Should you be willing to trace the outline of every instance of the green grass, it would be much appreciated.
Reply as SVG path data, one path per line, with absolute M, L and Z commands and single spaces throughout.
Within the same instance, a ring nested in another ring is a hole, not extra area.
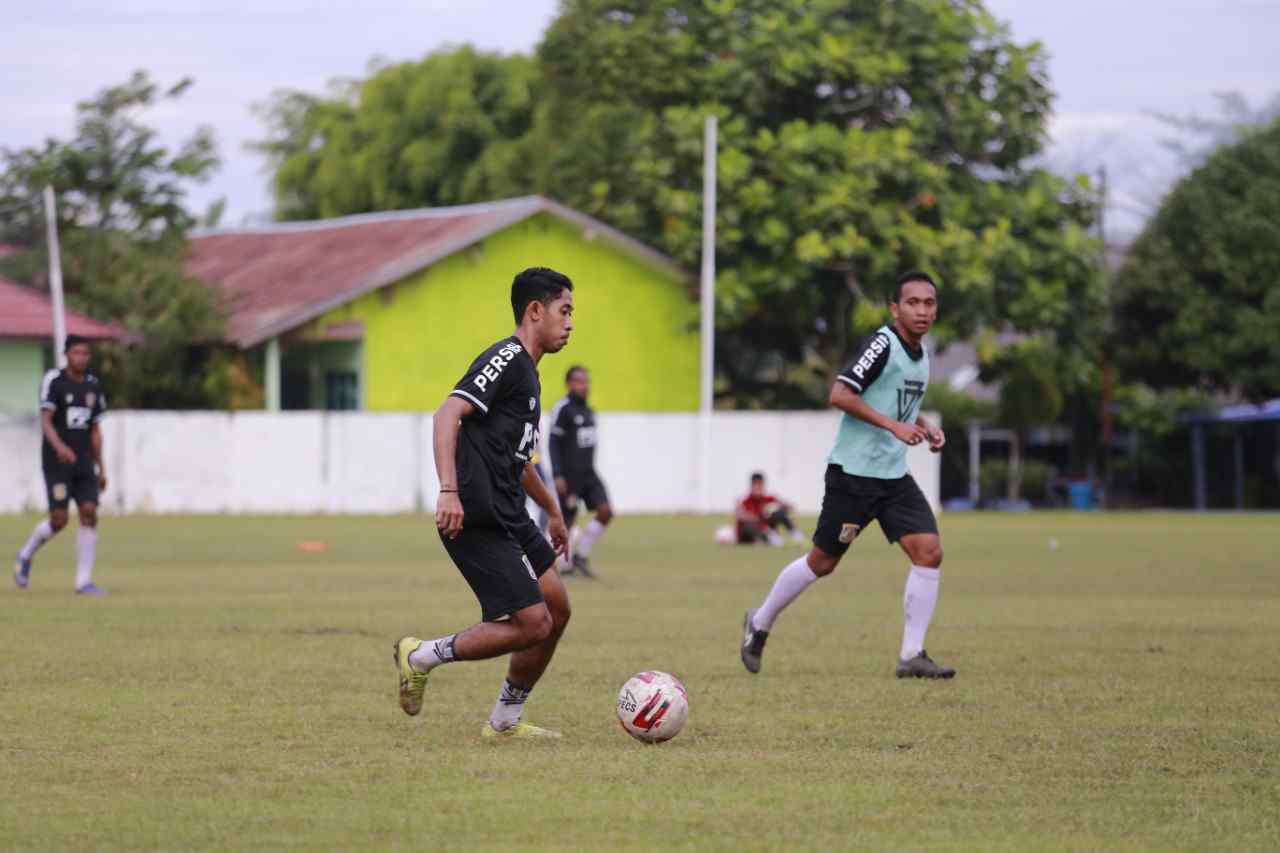
M 560 743 L 488 743 L 477 737 L 504 674 L 501 661 L 453 665 L 434 674 L 421 718 L 406 718 L 396 704 L 390 643 L 405 631 L 435 636 L 471 623 L 479 611 L 425 518 L 106 518 L 97 578 L 112 594 L 95 602 L 70 595 L 74 536 L 65 534 L 39 554 L 29 591 L 0 586 L 0 849 L 410 849 L 1005 850 L 1276 849 L 1280 844 L 1280 523 L 1274 516 L 1109 515 L 945 516 L 947 562 L 929 649 L 961 673 L 950 683 L 901 682 L 893 678 L 906 559 L 870 530 L 833 576 L 814 587 L 778 620 L 761 675 L 748 676 L 737 659 L 739 622 L 796 550 L 717 548 L 705 518 L 621 518 L 596 553 L 601 582 L 571 584 L 575 615 L 556 660 L 530 701 L 528 719 L 566 732 Z M 630 674 L 648 667 L 676 672 L 691 692 L 691 723 L 674 742 L 650 748 L 627 739 L 614 718 L 615 692 Z M 10 554 L 36 519 L 0 516 L 0 542 Z M 327 553 L 301 553 L 300 540 L 325 540 Z

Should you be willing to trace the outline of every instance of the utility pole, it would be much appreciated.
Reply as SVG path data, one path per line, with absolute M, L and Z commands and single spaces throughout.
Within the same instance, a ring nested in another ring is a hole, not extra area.
M 1101 503 L 1105 509 L 1111 499 L 1112 485 L 1111 451 L 1113 439 L 1112 405 L 1114 393 L 1114 377 L 1111 347 L 1113 330 L 1111 288 L 1111 276 L 1105 227 L 1105 215 L 1108 198 L 1107 170 L 1104 163 L 1098 168 L 1099 190 L 1098 219 L 1098 234 L 1101 245 L 1101 273 L 1103 277 L 1105 313 L 1101 371 L 1101 410 L 1100 414 L 1102 451 L 1101 465 L 1104 488 Z

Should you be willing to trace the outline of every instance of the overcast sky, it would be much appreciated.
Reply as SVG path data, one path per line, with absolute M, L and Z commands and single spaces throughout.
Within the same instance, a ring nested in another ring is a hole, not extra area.
M 177 104 L 166 105 L 148 116 L 171 142 L 182 139 L 201 123 L 215 127 L 225 163 L 215 179 L 191 193 L 196 208 L 224 195 L 228 201 L 225 225 L 269 215 L 271 205 L 261 160 L 242 146 L 263 133 L 251 106 L 282 86 L 320 92 L 330 78 L 362 75 L 372 57 L 410 60 L 445 44 L 468 42 L 487 49 L 529 52 L 554 13 L 557 0 L 367 0 L 358 4 L 307 0 L 228 0 L 220 3 L 191 0 L 61 0 L 0 0 L 0 147 L 19 147 L 72 132 L 74 103 L 142 68 L 164 83 L 192 75 L 197 83 Z M 988 8 L 1010 24 L 1018 41 L 1040 40 L 1050 53 L 1051 82 L 1058 94 L 1048 161 L 1060 169 L 1093 170 L 1105 161 L 1117 194 L 1117 227 L 1132 228 L 1141 210 L 1150 208 L 1176 168 L 1158 143 L 1169 132 L 1144 114 L 1148 111 L 1214 114 L 1214 91 L 1240 91 L 1256 105 L 1280 89 L 1280 0 L 1073 0 L 987 0 Z

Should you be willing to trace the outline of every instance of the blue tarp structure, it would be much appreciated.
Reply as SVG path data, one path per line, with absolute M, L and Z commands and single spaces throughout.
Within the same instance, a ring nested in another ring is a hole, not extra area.
M 1228 406 L 1218 410 L 1194 415 L 1187 418 L 1192 430 L 1193 497 L 1194 507 L 1198 510 L 1207 509 L 1207 497 L 1205 451 L 1205 426 L 1215 424 L 1236 424 L 1233 443 L 1235 498 L 1236 509 L 1244 509 L 1244 453 L 1243 442 L 1239 426 L 1252 423 L 1271 422 L 1280 422 L 1280 398 L 1260 404 L 1240 404 Z

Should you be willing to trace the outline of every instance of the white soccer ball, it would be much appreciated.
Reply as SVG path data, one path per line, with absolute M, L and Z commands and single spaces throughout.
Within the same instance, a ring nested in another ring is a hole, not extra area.
M 714 537 L 717 544 L 726 545 L 736 544 L 737 538 L 736 528 L 730 525 L 725 525 L 718 528 L 715 532 Z
M 689 710 L 687 693 L 682 683 L 672 675 L 659 671 L 646 671 L 637 674 L 626 682 L 619 693 L 617 711 L 622 727 L 637 740 L 648 743 L 662 742 L 675 737 L 686 724 Z

